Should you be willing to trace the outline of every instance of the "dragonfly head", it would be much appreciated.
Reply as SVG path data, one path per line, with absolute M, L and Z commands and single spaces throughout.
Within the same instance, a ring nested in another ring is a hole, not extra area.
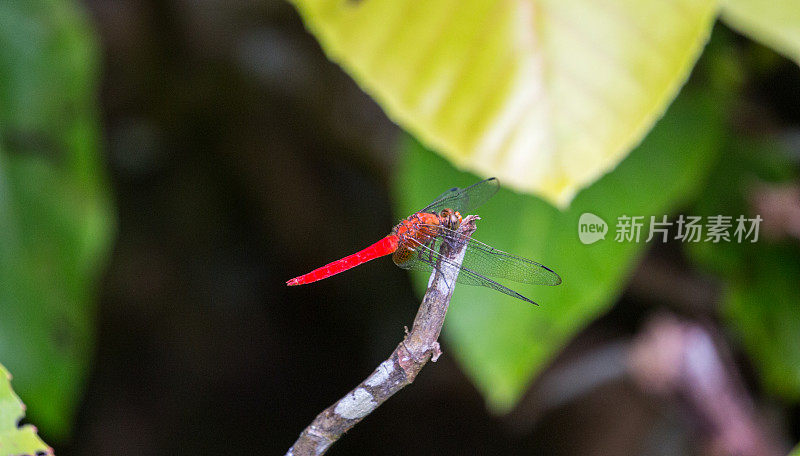
M 451 229 L 455 229 L 460 225 L 462 221 L 462 217 L 460 213 L 451 209 L 447 208 L 441 211 L 439 215 L 440 219 L 440 223 L 446 227 Z

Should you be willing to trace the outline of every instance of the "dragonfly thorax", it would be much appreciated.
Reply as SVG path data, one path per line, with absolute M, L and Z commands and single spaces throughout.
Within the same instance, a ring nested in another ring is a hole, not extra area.
M 419 244 L 427 245 L 432 239 L 440 234 L 439 226 L 453 230 L 459 227 L 463 219 L 460 213 L 451 209 L 445 209 L 437 214 L 433 213 L 418 212 L 401 221 L 393 230 L 393 234 L 397 236 L 400 245 L 405 245 L 413 249 L 413 246 Z
M 403 265 L 414 258 L 416 252 L 428 248 L 441 233 L 443 228 L 455 229 L 461 224 L 461 217 L 459 213 L 450 209 L 445 209 L 438 213 L 418 212 L 401 221 L 393 230 L 392 234 L 396 236 L 398 244 L 397 249 L 392 259 L 399 265 Z

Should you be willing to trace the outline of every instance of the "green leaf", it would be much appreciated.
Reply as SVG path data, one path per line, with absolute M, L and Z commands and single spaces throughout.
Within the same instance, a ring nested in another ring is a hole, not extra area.
M 727 0 L 723 3 L 722 18 L 727 24 L 742 33 L 782 54 L 800 64 L 800 4 L 795 0 Z
M 762 383 L 772 393 L 794 401 L 800 400 L 800 314 L 796 310 L 797 296 L 800 296 L 800 249 L 795 242 L 770 239 L 765 236 L 762 228 L 757 242 L 704 243 L 688 244 L 688 252 L 694 261 L 720 277 L 724 283 L 722 313 L 761 374 Z M 744 138 L 731 132 L 731 139 L 725 149 L 726 158 L 716 166 L 709 180 L 708 190 L 692 209 L 692 214 L 704 216 L 723 214 L 735 217 L 742 215 L 751 218 L 756 216 L 748 204 L 759 187 L 771 181 L 773 185 L 797 181 L 795 166 L 784 146 L 770 138 Z M 761 227 L 770 222 L 766 213 Z
M 48 447 L 36 434 L 36 428 L 31 425 L 18 426 L 19 421 L 24 417 L 24 406 L 12 389 L 10 384 L 11 376 L 4 367 L 0 364 L 0 455 L 16 455 L 53 454 L 52 448 Z
M 92 324 L 95 285 L 110 242 L 113 217 L 98 153 L 98 128 L 95 101 L 97 59 L 95 44 L 86 19 L 72 2 L 64 0 L 6 0 L 0 3 L 0 359 L 15 373 L 17 390 L 31 409 L 36 421 L 56 440 L 68 432 L 74 408 L 78 401 L 92 348 Z
M 568 205 L 576 193 L 615 166 L 642 139 L 670 103 L 687 76 L 708 37 L 717 12 L 715 0 L 641 2 L 626 0 L 585 1 L 537 0 L 495 1 L 339 0 L 292 0 L 309 28 L 332 60 L 340 64 L 383 108 L 394 121 L 458 166 L 484 176 L 497 175 L 508 187 L 534 193 L 560 206 Z
M 800 315 L 797 311 L 797 298 L 800 294 L 800 260 L 800 251 L 793 245 L 763 245 L 747 258 L 747 265 L 740 265 L 739 271 L 747 270 L 745 277 L 729 278 L 724 298 L 724 315 L 741 339 L 755 365 L 761 373 L 763 382 L 769 391 L 793 401 L 800 401 Z
M 614 170 L 580 193 L 565 213 L 541 200 L 504 190 L 478 211 L 482 218 L 475 237 L 496 247 L 543 263 L 562 275 L 563 283 L 556 287 L 512 286 L 540 303 L 541 307 L 533 307 L 505 295 L 477 287 L 460 286 L 456 288 L 445 326 L 445 337 L 453 353 L 495 410 L 504 412 L 514 405 L 532 378 L 572 336 L 609 307 L 625 284 L 626 276 L 646 244 L 614 241 L 616 218 L 623 215 L 661 216 L 696 193 L 717 155 L 722 131 L 726 97 L 720 97 L 710 90 L 691 90 L 687 87 L 643 143 Z M 397 181 L 396 190 L 401 212 L 410 213 L 424 206 L 426 201 L 446 188 L 472 183 L 477 178 L 457 171 L 416 143 L 408 141 Z M 578 240 L 578 219 L 585 212 L 596 214 L 609 224 L 609 232 L 605 239 L 586 246 Z

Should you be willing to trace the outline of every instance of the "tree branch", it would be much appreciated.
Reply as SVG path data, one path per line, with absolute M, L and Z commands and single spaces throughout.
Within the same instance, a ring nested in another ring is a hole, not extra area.
M 465 253 L 466 243 L 455 245 L 444 242 L 439 252 L 448 262 L 438 264 L 432 273 L 427 290 L 410 331 L 386 361 L 382 362 L 372 374 L 341 399 L 320 413 L 302 433 L 285 456 L 322 455 L 346 432 L 402 388 L 411 383 L 429 359 L 435 362 L 441 354 L 438 339 L 450 301 L 459 269 Z M 475 223 L 480 217 L 470 215 L 465 218 L 457 230 L 467 239 L 476 229 Z

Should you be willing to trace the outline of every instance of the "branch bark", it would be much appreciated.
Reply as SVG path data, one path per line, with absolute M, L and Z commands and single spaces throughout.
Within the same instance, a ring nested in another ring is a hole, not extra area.
M 443 243 L 439 253 L 449 261 L 438 265 L 432 273 L 426 293 L 416 316 L 411 330 L 387 359 L 379 365 L 375 371 L 355 388 L 338 401 L 320 413 L 302 433 L 285 456 L 322 455 L 345 433 L 401 389 L 413 382 L 420 371 L 429 360 L 436 361 L 441 354 L 438 339 L 450 301 L 459 269 L 465 253 L 466 244 L 454 245 Z M 480 217 L 471 215 L 465 217 L 458 230 L 465 238 L 471 236 L 476 228 L 475 223 Z

